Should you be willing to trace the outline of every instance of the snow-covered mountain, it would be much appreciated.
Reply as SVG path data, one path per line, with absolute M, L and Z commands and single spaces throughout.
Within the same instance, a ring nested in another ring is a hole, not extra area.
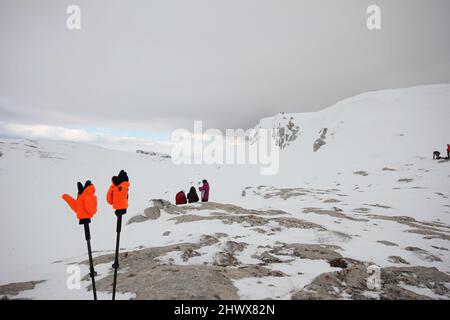
M 277 138 L 285 152 L 283 154 L 285 158 L 295 158 L 295 161 L 301 160 L 302 165 L 311 164 L 315 167 L 330 166 L 334 169 L 341 166 L 347 166 L 350 160 L 354 164 L 367 164 L 400 161 L 417 157 L 429 157 L 433 150 L 440 150 L 443 154 L 448 140 L 448 120 L 450 116 L 450 85 L 435 85 L 366 93 L 350 98 L 338 103 L 330 108 L 317 112 L 310 113 L 290 114 L 281 113 L 274 117 L 262 119 L 256 128 L 271 128 L 276 129 L 278 133 Z M 290 165 L 285 165 L 286 170 L 290 169 Z
M 97 190 L 100 208 L 91 225 L 92 243 L 96 258 L 100 298 L 109 298 L 111 254 L 115 239 L 115 215 L 104 199 L 111 177 L 126 168 L 131 181 L 130 205 L 121 241 L 123 266 L 118 288 L 122 298 L 238 298 L 258 299 L 321 298 L 392 298 L 393 290 L 405 298 L 450 298 L 450 207 L 449 203 L 450 161 L 432 161 L 432 151 L 439 150 L 443 154 L 450 139 L 447 122 L 450 117 L 450 85 L 437 85 L 367 93 L 348 99 L 320 112 L 296 114 L 281 114 L 261 120 L 256 128 L 274 129 L 278 144 L 281 148 L 279 174 L 263 177 L 256 165 L 175 165 L 166 157 L 116 151 L 78 143 L 0 139 L 0 177 L 2 212 L 0 228 L 0 296 L 34 298 L 92 298 L 88 291 L 89 279 L 83 280 L 81 290 L 69 290 L 66 286 L 68 265 L 86 260 L 84 235 L 74 216 L 59 196 L 64 193 L 76 194 L 76 181 L 92 180 Z M 176 192 L 199 184 L 205 177 L 211 184 L 211 203 L 176 207 L 159 199 L 173 202 Z M 356 270 L 356 279 L 365 279 L 368 264 L 380 265 L 389 287 L 376 291 L 344 284 L 353 282 L 346 270 Z M 146 291 L 157 282 L 155 277 L 168 279 L 159 290 Z M 167 265 L 182 272 L 167 277 Z M 330 279 L 340 279 L 339 283 L 328 283 L 322 278 L 325 274 Z M 176 286 L 189 288 L 188 294 Z M 151 267 L 153 276 L 144 272 Z M 211 277 L 197 277 L 200 272 Z M 83 272 L 87 272 L 86 264 L 82 264 Z M 216 286 L 215 280 L 225 285 Z

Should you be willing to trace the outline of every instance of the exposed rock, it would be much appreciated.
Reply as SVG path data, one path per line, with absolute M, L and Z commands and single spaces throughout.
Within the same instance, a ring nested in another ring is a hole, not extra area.
M 143 214 L 131 217 L 128 222 L 127 224 L 138 223 L 144 222 L 148 220 L 154 220 L 159 218 L 161 214 L 161 209 L 167 208 L 171 208 L 173 205 L 169 202 L 165 200 L 161 199 L 154 199 L 152 200 L 153 206 L 145 209 Z
M 322 202 L 326 203 L 339 203 L 342 201 L 335 199 L 327 199 Z
M 157 207 L 151 207 L 144 210 L 144 214 L 147 218 L 151 220 L 155 220 L 159 218 L 161 214 L 160 211 L 161 210 Z
M 323 226 L 304 220 L 296 218 L 287 218 L 282 217 L 278 218 L 273 218 L 268 220 L 272 221 L 276 221 L 280 226 L 288 228 L 309 229 L 326 230 Z
M 391 216 L 375 215 L 371 214 L 371 215 L 366 216 L 372 219 L 380 219 L 390 221 L 394 221 L 398 223 L 406 225 L 415 228 L 411 230 L 406 230 L 405 232 L 427 235 L 429 239 L 438 238 L 446 240 L 450 240 L 450 235 L 443 232 L 445 231 L 437 228 L 448 228 L 448 226 L 435 222 L 430 222 L 418 221 L 411 217 L 405 216 Z
M 445 240 L 450 240 L 450 235 L 442 233 L 443 232 L 437 232 L 429 228 L 424 228 L 420 229 L 415 229 L 405 230 L 404 232 L 417 234 L 426 235 L 425 239 L 433 239 L 437 238 Z
M 275 144 L 281 148 L 279 149 L 283 149 L 287 146 L 292 142 L 296 140 L 298 136 L 300 128 L 291 120 L 290 119 L 285 127 L 280 124 L 278 126 L 275 131 L 274 137 L 275 139 Z
M 227 241 L 225 245 L 225 250 L 231 253 L 240 252 L 242 252 L 247 246 L 247 244 L 243 242 L 238 242 L 240 243 L 233 241 Z
M 269 199 L 275 197 L 280 198 L 286 200 L 292 198 L 298 197 L 311 196 L 315 198 L 319 198 L 319 196 L 336 197 L 345 197 L 346 195 L 340 193 L 336 193 L 340 190 L 335 189 L 323 190 L 319 189 L 305 188 L 277 188 L 271 187 L 266 189 L 264 195 L 263 194 L 264 199 Z M 260 195 L 262 194 L 255 192 L 255 194 Z
M 200 253 L 196 251 L 191 248 L 187 248 L 182 254 L 181 257 L 184 262 L 186 262 L 191 258 L 195 257 L 196 256 L 201 256 L 201 254 Z
M 154 207 L 161 209 L 168 208 L 174 206 L 169 201 L 162 199 L 154 199 L 152 200 Z
M 362 262 L 359 261 L 351 258 L 335 258 L 337 259 L 330 260 L 329 263 L 331 267 L 339 268 L 344 269 L 350 268 L 358 265 Z
M 170 231 L 166 231 L 161 235 L 165 236 L 169 236 L 171 232 Z
M 212 216 L 208 217 L 195 215 L 190 214 L 186 214 L 186 215 L 177 216 L 173 218 L 172 218 L 168 220 L 172 220 L 176 221 L 176 224 L 193 222 L 205 220 L 209 220 L 220 219 L 216 216 Z
M 388 241 L 384 240 L 379 240 L 376 242 L 383 244 L 387 246 L 398 246 L 398 244 Z
M 238 265 L 238 261 L 234 255 L 230 252 L 217 252 L 214 258 L 214 265 L 227 267 L 228 266 L 236 266 Z
M 0 288 L 0 295 L 2 296 L 6 296 L 8 300 L 8 296 L 15 296 L 19 294 L 20 292 L 28 290 L 33 290 L 36 286 L 38 284 L 45 282 L 45 280 L 42 280 L 38 281 L 30 281 L 26 282 L 10 283 L 5 285 L 1 285 Z
M 450 250 L 444 247 L 432 246 L 433 248 L 444 251 L 448 251 Z
M 326 144 L 325 139 L 326 141 L 326 137 L 328 130 L 327 128 L 324 128 L 319 132 L 320 136 L 318 139 L 316 139 L 313 145 L 313 152 L 317 152 L 322 146 Z
M 405 183 L 409 183 L 413 182 L 413 179 L 411 178 L 401 178 L 403 179 L 398 179 L 398 182 Z
M 137 215 L 132 217 L 128 220 L 127 224 L 129 224 L 127 225 L 134 223 L 139 223 L 144 222 L 148 220 L 148 218 L 143 215 Z
M 394 221 L 407 226 L 419 229 L 425 234 L 442 236 L 446 236 L 443 231 L 437 228 L 449 228 L 444 225 L 440 223 L 434 222 L 419 221 L 411 217 L 405 216 L 390 216 L 376 215 L 372 214 L 367 216 L 372 219 L 378 219 L 390 221 Z M 412 230 L 408 230 L 405 232 L 413 232 Z
M 402 287 L 404 284 L 420 288 L 426 287 L 447 300 L 450 296 L 450 291 L 444 284 L 450 281 L 450 276 L 434 268 L 420 267 L 388 267 L 386 268 L 381 268 L 381 290 L 377 292 L 380 298 L 393 300 L 430 299 L 429 297 L 415 293 Z M 369 276 L 367 269 L 368 263 L 360 263 L 340 271 L 321 274 L 301 290 L 292 295 L 292 299 L 297 300 L 324 299 L 341 299 L 346 298 L 362 300 L 372 299 L 364 293 L 370 289 L 367 286 L 367 280 Z
M 217 238 L 218 239 L 224 238 L 229 236 L 227 235 L 229 234 L 224 233 L 214 233 L 213 236 Z
M 349 296 L 354 299 L 363 297 L 361 293 L 367 289 L 366 283 L 368 274 L 366 272 L 366 266 L 360 264 L 351 268 L 341 270 L 336 272 L 324 273 L 315 278 L 312 282 L 301 290 L 293 294 L 291 298 L 294 300 L 310 300 L 321 299 L 332 300 L 341 299 L 345 296 Z
M 357 171 L 353 172 L 353 174 L 358 175 L 364 176 L 368 176 L 369 174 L 365 171 Z
M 281 256 L 286 255 L 303 259 L 318 260 L 325 260 L 329 261 L 343 257 L 340 254 L 333 250 L 342 249 L 337 246 L 326 245 L 310 244 L 301 244 L 293 243 L 291 244 L 283 244 L 269 251 L 270 253 Z
M 432 262 L 436 261 L 441 262 L 443 260 L 438 257 L 431 254 L 425 250 L 417 247 L 415 247 L 409 246 L 411 247 L 406 247 L 405 250 L 413 252 L 421 258 L 427 261 Z
M 186 214 L 186 215 L 179 216 L 169 219 L 171 220 L 175 220 L 177 224 L 181 223 L 185 223 L 197 221 L 208 220 L 222 220 L 224 224 L 232 224 L 236 223 L 241 224 L 247 224 L 248 227 L 254 227 L 263 226 L 273 221 L 278 222 L 281 226 L 289 228 L 310 229 L 326 230 L 325 228 L 319 225 L 299 219 L 295 218 L 285 218 L 281 217 L 275 218 L 264 218 L 253 214 L 247 215 L 222 215 L 202 216 L 190 215 Z
M 252 257 L 260 260 L 264 263 L 266 264 L 273 263 L 280 263 L 284 262 L 280 259 L 270 254 L 270 253 L 266 251 L 259 255 L 253 255 Z
M 180 243 L 166 246 L 149 248 L 132 251 L 124 252 L 119 253 L 120 265 L 125 265 L 134 264 L 135 260 L 144 259 L 152 260 L 164 255 L 175 251 L 179 251 L 183 252 L 189 249 L 195 250 L 201 248 L 201 245 L 193 243 Z M 103 255 L 102 256 L 94 257 L 94 265 L 100 264 L 107 263 L 114 260 L 115 253 Z M 86 265 L 90 263 L 87 259 L 81 262 L 81 263 Z
M 396 256 L 389 256 L 388 259 L 389 262 L 399 264 L 404 264 L 409 265 L 409 262 L 408 262 L 404 259 L 402 257 Z
M 261 228 L 253 228 L 252 230 L 262 234 L 265 234 L 266 232 L 267 231 Z
M 415 267 L 388 267 L 382 269 L 382 279 L 385 286 L 389 288 L 390 285 L 397 285 L 404 284 L 419 287 L 425 287 L 433 291 L 437 295 L 445 296 L 442 298 L 450 299 L 450 289 L 445 284 L 450 282 L 450 275 L 447 274 L 440 271 L 434 267 L 423 267 L 417 266 Z M 395 294 L 388 292 L 384 294 L 384 298 L 389 299 L 401 299 L 403 298 L 395 296 Z
M 305 208 L 303 209 L 303 213 L 313 213 L 321 215 L 328 215 L 333 217 L 345 219 L 355 221 L 367 222 L 370 220 L 363 218 L 356 218 L 349 215 L 344 214 L 339 208 L 333 210 L 329 210 L 317 208 L 309 207 L 311 208 Z
M 202 235 L 200 238 L 200 244 L 203 246 L 208 246 L 213 245 L 219 242 L 219 241 L 216 237 L 208 235 Z
M 130 292 L 136 294 L 136 299 L 148 299 L 159 300 L 163 299 L 218 300 L 240 299 L 231 280 L 252 277 L 279 277 L 286 276 L 283 272 L 269 270 L 261 266 L 244 266 L 235 268 L 201 265 L 187 266 L 159 264 L 156 258 L 173 251 L 185 251 L 198 248 L 196 244 L 186 243 L 181 244 L 151 248 L 129 252 L 126 258 L 124 253 L 120 254 L 121 267 L 119 276 L 117 291 L 124 293 Z M 105 278 L 97 279 L 97 290 L 101 291 L 110 292 L 112 280 L 112 270 Z M 94 258 L 95 263 L 109 263 L 114 257 L 114 253 Z M 225 256 L 221 262 L 227 265 L 233 265 L 235 257 Z

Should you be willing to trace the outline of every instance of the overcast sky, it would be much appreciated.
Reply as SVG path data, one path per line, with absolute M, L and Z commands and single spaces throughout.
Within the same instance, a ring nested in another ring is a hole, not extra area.
M 323 109 L 347 97 L 371 90 L 450 82 L 450 0 L 201 0 L 145 0 L 139 1 L 85 0 L 0 0 L 0 120 L 3 132 L 21 131 L 13 125 L 22 125 L 22 132 L 41 126 L 76 129 L 89 133 L 96 130 L 110 134 L 162 139 L 175 128 L 192 128 L 194 120 L 204 120 L 207 127 L 226 128 L 246 128 L 254 126 L 260 119 L 281 112 L 303 112 Z M 372 3 L 382 8 L 382 31 L 369 31 L 366 27 L 366 9 Z M 81 6 L 81 30 L 69 31 L 66 27 L 66 9 L 71 3 Z

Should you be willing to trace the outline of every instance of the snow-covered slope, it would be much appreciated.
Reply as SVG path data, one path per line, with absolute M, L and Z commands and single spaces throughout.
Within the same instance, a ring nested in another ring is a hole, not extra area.
M 366 93 L 340 102 L 330 108 L 315 113 L 283 114 L 261 120 L 258 127 L 265 128 L 273 128 L 284 134 L 284 145 L 283 160 L 293 163 L 301 163 L 304 172 L 316 168 L 331 167 L 333 170 L 342 166 L 347 167 L 350 161 L 354 166 L 365 166 L 375 164 L 383 164 L 421 157 L 429 158 L 433 150 L 440 150 L 443 154 L 449 138 L 448 131 L 448 120 L 450 116 L 450 85 L 435 85 Z M 320 139 L 326 143 L 315 151 L 315 143 Z M 291 170 L 291 165 L 283 165 L 285 170 Z
M 265 222 L 249 220 L 230 223 L 225 220 L 208 219 L 179 223 L 173 220 L 174 214 L 162 209 L 158 219 L 126 225 L 121 245 L 126 250 L 164 246 L 180 243 L 198 243 L 204 234 L 225 233 L 218 243 L 197 249 L 200 255 L 184 261 L 176 249 L 161 258 L 160 263 L 183 265 L 212 265 L 228 240 L 246 242 L 246 249 L 234 253 L 239 265 L 253 266 L 260 262 L 255 256 L 262 254 L 260 245 L 268 246 L 277 252 L 276 242 L 340 246 L 336 251 L 344 257 L 375 263 L 383 267 L 399 265 L 393 257 L 400 257 L 414 266 L 434 266 L 445 272 L 450 272 L 449 241 L 450 210 L 449 203 L 450 162 L 432 160 L 432 151 L 439 150 L 442 154 L 450 139 L 447 122 L 450 117 L 450 85 L 437 85 L 367 93 L 348 99 L 320 112 L 301 114 L 282 114 L 261 120 L 257 127 L 275 129 L 281 146 L 279 174 L 271 176 L 261 176 L 257 165 L 174 165 L 170 159 L 110 150 L 83 144 L 60 142 L 0 139 L 0 181 L 2 220 L 0 227 L 0 285 L 35 280 L 47 280 L 31 290 L 22 292 L 19 297 L 44 298 L 91 298 L 85 287 L 90 283 L 84 280 L 82 290 L 68 290 L 65 285 L 67 264 L 84 260 L 86 255 L 83 233 L 74 216 L 60 197 L 62 193 L 76 194 L 76 182 L 91 179 L 96 187 L 100 208 L 91 226 L 93 248 L 98 256 L 112 252 L 115 239 L 115 217 L 104 199 L 111 177 L 126 168 L 131 180 L 130 205 L 126 220 L 144 213 L 152 198 L 173 201 L 175 193 L 207 178 L 211 185 L 211 200 L 220 204 L 217 208 L 186 209 L 183 213 L 203 217 L 237 214 L 223 203 L 241 206 L 240 216 L 249 215 L 245 210 L 263 210 L 257 214 L 264 218 L 266 210 L 283 210 Z M 286 277 L 244 278 L 233 281 L 240 298 L 289 298 L 323 272 L 337 271 L 325 261 L 295 257 L 275 264 L 267 263 L 266 268 L 285 272 Z M 300 228 L 290 219 L 299 219 L 322 227 Z M 99 273 L 105 277 L 109 271 L 110 262 L 98 267 Z M 413 220 L 400 220 L 397 216 L 406 216 Z M 396 243 L 389 246 L 378 241 Z

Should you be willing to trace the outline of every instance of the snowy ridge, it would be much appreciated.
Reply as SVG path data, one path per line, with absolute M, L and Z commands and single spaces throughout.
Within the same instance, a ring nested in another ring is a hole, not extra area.
M 446 135 L 447 120 L 450 115 L 448 104 L 450 97 L 450 85 L 425 86 L 365 93 L 342 101 L 331 107 L 318 112 L 294 114 L 283 113 L 273 117 L 262 119 L 256 128 L 282 128 L 289 133 L 289 122 L 301 128 L 300 135 L 305 135 L 304 139 L 298 139 L 293 148 L 301 148 L 298 144 L 303 142 L 312 145 L 321 130 L 328 128 L 331 136 L 339 140 L 335 143 L 342 151 L 349 152 L 357 147 L 361 152 L 361 156 L 371 158 L 379 149 L 391 151 L 398 149 L 402 152 L 391 153 L 389 155 L 406 157 L 422 153 L 428 156 L 430 147 L 438 148 L 445 145 L 448 139 Z M 404 143 L 415 143 L 410 148 L 398 148 Z M 385 139 L 393 139 L 388 146 Z M 313 137 L 312 142 L 308 139 L 311 135 Z M 403 137 L 403 139 L 394 139 L 398 137 Z M 432 147 L 429 142 L 433 141 Z

